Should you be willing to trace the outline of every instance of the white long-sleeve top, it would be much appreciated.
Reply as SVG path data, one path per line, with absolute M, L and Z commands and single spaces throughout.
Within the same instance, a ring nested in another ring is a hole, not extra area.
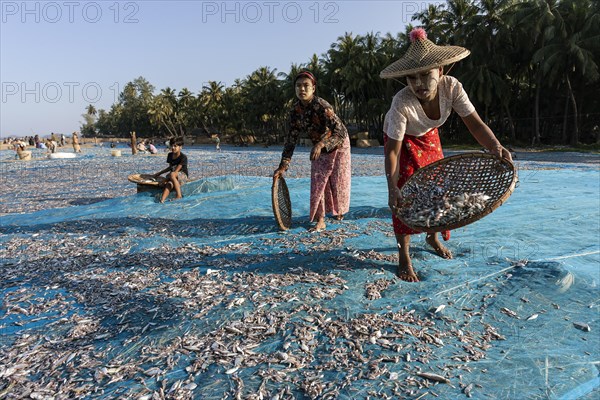
M 390 109 L 386 114 L 384 121 L 384 131 L 389 138 L 399 141 L 403 140 L 405 134 L 413 136 L 421 136 L 433 129 L 441 126 L 446 121 L 452 110 L 455 110 L 459 116 L 464 117 L 469 115 L 476 110 L 470 101 L 461 83 L 455 78 L 451 76 L 443 75 L 438 84 L 439 99 L 440 105 L 440 118 L 436 120 L 430 119 L 425 113 L 417 97 L 411 91 L 409 87 L 405 87 L 394 96 Z

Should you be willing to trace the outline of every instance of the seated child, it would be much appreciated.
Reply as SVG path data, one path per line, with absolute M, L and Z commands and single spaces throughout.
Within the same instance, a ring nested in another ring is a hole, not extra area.
M 188 179 L 188 160 L 186 155 L 181 152 L 184 143 L 182 138 L 176 138 L 171 141 L 171 152 L 168 153 L 167 159 L 168 167 L 155 174 L 154 177 L 158 177 L 164 173 L 168 172 L 166 176 L 166 181 L 162 184 L 163 190 L 162 196 L 160 202 L 163 203 L 173 189 L 176 193 L 176 199 L 182 198 L 181 187 Z

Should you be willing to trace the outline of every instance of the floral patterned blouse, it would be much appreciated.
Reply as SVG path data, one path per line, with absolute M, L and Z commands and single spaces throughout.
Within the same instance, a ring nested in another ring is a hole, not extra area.
M 327 153 L 332 151 L 341 146 L 348 135 L 346 128 L 329 103 L 320 97 L 314 96 L 312 101 L 308 105 L 304 106 L 300 101 L 296 101 L 290 113 L 290 129 L 286 139 L 282 155 L 282 164 L 289 164 L 299 137 L 301 133 L 307 133 L 313 144 L 323 141 L 324 145 L 322 152 Z

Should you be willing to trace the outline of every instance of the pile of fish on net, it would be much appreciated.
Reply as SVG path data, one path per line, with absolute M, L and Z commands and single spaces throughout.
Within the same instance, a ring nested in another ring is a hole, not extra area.
M 318 235 L 300 234 L 262 238 L 259 242 L 223 244 L 219 247 L 188 244 L 176 247 L 165 245 L 142 252 L 129 251 L 141 236 L 172 235 L 171 226 L 149 220 L 146 234 L 127 229 L 111 222 L 83 221 L 50 225 L 31 233 L 27 227 L 6 227 L 4 232 L 12 235 L 0 252 L 5 262 L 1 287 L 5 312 L 0 322 L 14 333 L 0 341 L 0 398 L 60 399 L 94 397 L 152 399 L 224 398 L 267 399 L 317 398 L 332 399 L 344 395 L 357 398 L 402 398 L 463 392 L 468 395 L 479 388 L 464 375 L 471 371 L 471 362 L 482 359 L 494 341 L 505 338 L 488 322 L 474 323 L 489 304 L 482 292 L 480 308 L 460 311 L 451 317 L 439 312 L 399 306 L 378 311 L 345 303 L 344 297 L 355 299 L 355 291 L 363 293 L 365 305 L 384 296 L 386 291 L 398 291 L 397 283 L 380 269 L 371 269 L 372 279 L 350 285 L 343 273 L 364 263 L 390 258 L 375 251 L 349 253 L 348 257 L 332 256 L 322 261 L 322 270 L 313 271 L 288 260 L 290 253 L 308 257 L 319 252 L 329 253 L 344 247 L 346 240 L 357 236 L 362 227 L 349 223 Z M 278 272 L 265 271 L 266 266 L 277 266 Z
M 446 226 L 473 217 L 482 211 L 487 207 L 490 196 L 483 193 L 463 193 L 455 195 L 449 195 L 440 187 L 435 187 L 434 190 L 421 190 L 418 188 L 414 187 L 408 190 L 403 202 L 403 206 L 397 209 L 397 215 L 399 218 L 413 226 L 422 227 L 427 227 Z

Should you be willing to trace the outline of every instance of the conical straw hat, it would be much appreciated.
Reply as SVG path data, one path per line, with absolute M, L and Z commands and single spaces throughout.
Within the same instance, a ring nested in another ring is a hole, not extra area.
M 385 79 L 403 77 L 417 72 L 424 71 L 446 65 L 456 62 L 468 56 L 471 51 L 459 46 L 440 46 L 436 45 L 428 39 L 425 31 L 421 28 L 415 28 L 410 33 L 410 37 L 411 43 L 405 55 L 401 58 L 388 66 L 380 73 L 380 77 Z

